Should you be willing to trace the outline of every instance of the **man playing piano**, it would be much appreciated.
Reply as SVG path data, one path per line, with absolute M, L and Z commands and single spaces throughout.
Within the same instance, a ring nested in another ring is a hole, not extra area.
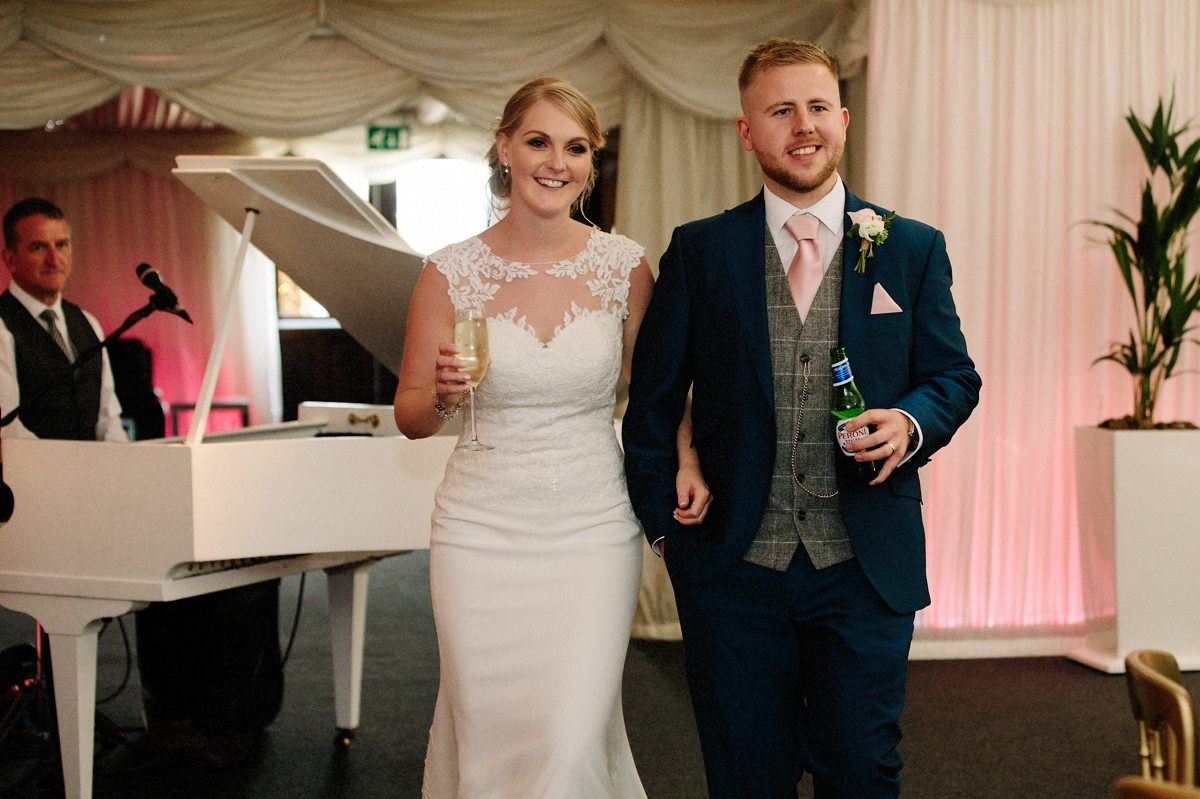
M 59 378 L 80 353 L 98 343 L 104 334 L 94 316 L 62 298 L 62 291 L 71 272 L 71 231 L 62 211 L 54 204 L 39 198 L 28 198 L 17 203 L 5 214 L 3 259 L 11 275 L 10 287 L 0 297 L 0 408 L 6 413 L 19 406 L 23 397 L 30 405 L 3 431 L 3 435 L 60 439 L 126 441 L 107 354 L 81 367 L 74 381 Z
M 283 683 L 278 637 L 278 580 L 170 602 L 154 604 L 137 615 L 138 660 L 149 731 L 138 742 L 140 750 L 155 758 L 215 768 L 240 763 L 254 753 L 258 732 L 273 720 L 281 704 Z M 12 276 L 9 290 L 0 295 L 0 414 L 21 406 L 20 416 L 3 430 L 3 436 L 85 440 L 127 441 L 107 352 L 77 367 L 74 380 L 65 377 L 80 354 L 99 343 L 104 334 L 96 318 L 61 296 L 72 269 L 70 227 L 61 208 L 46 199 L 28 197 L 12 206 L 3 218 L 3 259 Z M 48 642 L 43 639 L 44 667 L 49 680 Z

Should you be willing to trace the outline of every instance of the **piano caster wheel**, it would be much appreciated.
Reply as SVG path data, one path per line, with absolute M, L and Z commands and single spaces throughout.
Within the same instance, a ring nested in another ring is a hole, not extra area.
M 340 749 L 348 749 L 353 742 L 355 735 L 355 730 L 351 729 L 338 728 L 333 739 L 333 745 Z

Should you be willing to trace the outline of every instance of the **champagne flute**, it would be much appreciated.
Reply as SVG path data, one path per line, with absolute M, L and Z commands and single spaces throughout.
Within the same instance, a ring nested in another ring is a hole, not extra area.
M 484 377 L 490 364 L 486 318 L 479 309 L 465 309 L 457 312 L 455 327 L 455 343 L 459 350 L 458 358 L 468 364 L 460 370 L 468 375 L 471 433 L 469 441 L 457 446 L 456 449 L 472 451 L 486 451 L 494 448 L 480 442 L 477 436 L 474 401 L 475 390 Z

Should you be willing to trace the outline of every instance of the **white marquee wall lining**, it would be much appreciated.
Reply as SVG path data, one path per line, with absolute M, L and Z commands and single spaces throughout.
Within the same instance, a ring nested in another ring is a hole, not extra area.
M 935 601 L 920 617 L 926 639 L 958 632 L 997 636 L 987 653 L 1015 652 L 1025 642 L 1064 652 L 1067 633 L 1084 622 L 1074 490 L 1073 427 L 1132 412 L 1132 385 L 1114 364 L 1090 365 L 1116 339 L 1124 339 L 1134 320 L 1109 252 L 1082 220 L 1111 217 L 1112 207 L 1136 214 L 1144 165 L 1124 118 L 1131 108 L 1147 118 L 1159 97 L 1176 88 L 1178 119 L 1200 121 L 1200 3 L 1190 0 L 1068 0 L 1019 3 L 876 0 L 872 4 L 868 76 L 869 195 L 907 215 L 931 221 L 945 231 L 955 271 L 955 296 L 983 383 L 981 405 L 951 446 L 932 463 L 925 478 L 929 566 Z M 1185 372 L 1164 388 L 1160 418 L 1200 418 L 1196 348 L 1186 354 Z M 999 634 L 1016 628 L 1051 634 L 1043 641 L 1020 642 Z M 1191 267 L 1197 267 L 1199 235 L 1193 237 Z

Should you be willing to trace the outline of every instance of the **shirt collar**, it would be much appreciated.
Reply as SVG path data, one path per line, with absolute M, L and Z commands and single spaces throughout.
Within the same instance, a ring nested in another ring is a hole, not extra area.
M 62 299 L 61 294 L 52 305 L 47 305 L 20 287 L 16 282 L 12 281 L 8 287 L 10 292 L 28 311 L 35 318 L 40 319 L 40 314 L 47 309 L 54 310 L 59 319 L 64 319 L 62 311 Z
M 775 194 L 764 184 L 764 197 L 767 223 L 773 234 L 781 231 L 787 219 L 798 212 L 809 213 L 817 217 L 824 226 L 835 235 L 840 237 L 844 228 L 845 199 L 846 194 L 845 187 L 839 175 L 834 185 L 826 195 L 808 208 L 798 208 Z

